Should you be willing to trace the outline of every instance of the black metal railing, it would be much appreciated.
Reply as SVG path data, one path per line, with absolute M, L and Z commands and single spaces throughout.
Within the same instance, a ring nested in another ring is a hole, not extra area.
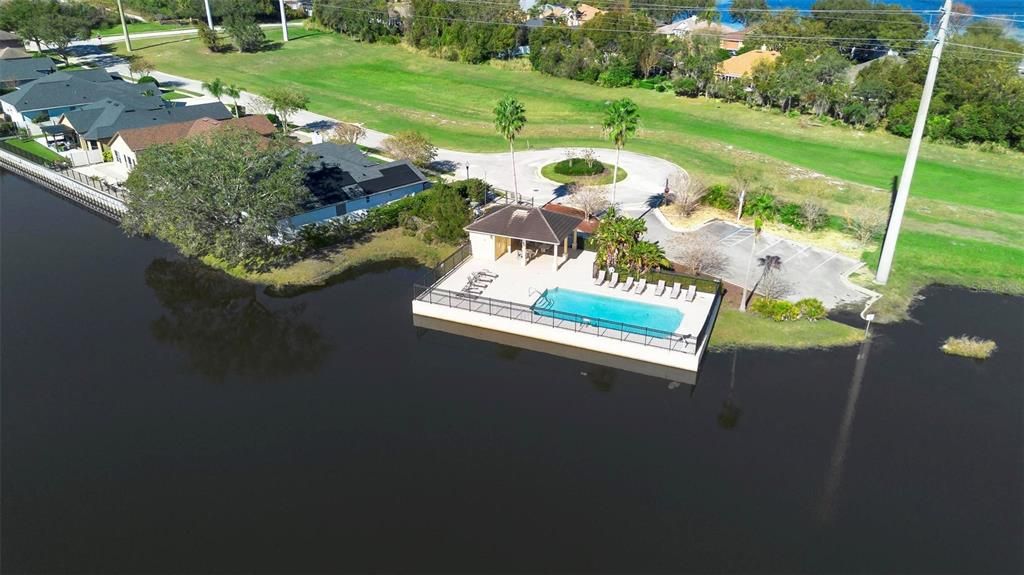
M 125 202 L 125 193 L 122 187 L 111 185 L 99 178 L 88 176 L 73 169 L 68 161 L 57 161 L 47 160 L 37 155 L 14 146 L 3 140 L 0 140 L 0 149 L 54 172 L 103 194 L 122 202 Z
M 414 297 L 418 297 L 421 293 L 420 286 L 432 286 L 455 269 L 473 254 L 470 243 L 464 243 L 451 254 L 434 267 L 427 270 L 424 273 L 415 285 Z
M 713 313 L 709 315 L 698 335 L 682 334 L 549 309 L 535 310 L 534 306 L 436 288 L 420 284 L 415 286 L 417 300 L 513 320 L 548 326 L 578 333 L 582 333 L 695 355 L 709 335 Z M 712 311 L 716 313 L 722 296 L 719 289 L 712 304 Z

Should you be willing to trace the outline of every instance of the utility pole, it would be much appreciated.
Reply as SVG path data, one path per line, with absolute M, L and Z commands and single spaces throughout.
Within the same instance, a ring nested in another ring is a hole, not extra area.
M 915 167 L 926 124 L 931 98 L 937 75 L 939 64 L 946 38 L 947 30 L 952 10 L 952 0 L 944 0 L 939 29 L 936 35 L 936 44 L 932 53 L 920 102 L 902 173 L 898 183 L 898 187 L 880 256 L 876 277 L 876 282 L 883 285 L 887 283 L 890 272 L 904 212 Z
M 206 13 L 208 27 L 212 30 L 214 26 L 213 24 L 211 11 L 210 8 L 209 0 L 204 0 L 205 9 Z
M 122 4 L 122 0 L 117 0 L 117 6 L 119 11 L 120 19 L 122 27 L 126 50 L 128 54 L 132 53 L 132 48 Z
M 283 41 L 287 42 L 289 41 L 285 9 L 284 0 L 279 0 L 280 15 L 282 28 Z

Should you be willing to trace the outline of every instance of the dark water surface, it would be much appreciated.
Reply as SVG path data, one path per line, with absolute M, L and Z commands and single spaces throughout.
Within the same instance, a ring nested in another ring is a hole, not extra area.
M 747 351 L 709 354 L 698 387 L 671 387 L 663 380 L 412 327 L 409 300 L 414 268 L 377 272 L 292 298 L 270 298 L 182 260 L 160 242 L 125 238 L 116 227 L 11 175 L 0 174 L 2 229 L 2 559 L 5 573 L 288 573 L 353 571 L 1018 572 L 1024 569 L 1022 365 L 1024 306 L 1021 299 L 934 288 L 911 322 L 878 328 L 870 348 L 788 353 Z M 984 364 L 941 355 L 939 341 L 960 332 L 992 337 L 1002 349 Z

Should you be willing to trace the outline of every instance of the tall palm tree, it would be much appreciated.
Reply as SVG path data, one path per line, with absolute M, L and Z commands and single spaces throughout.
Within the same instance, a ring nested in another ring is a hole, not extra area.
M 616 154 L 613 178 L 612 203 L 615 203 L 615 194 L 617 187 L 620 151 L 625 145 L 628 139 L 636 134 L 639 123 L 638 106 L 627 97 L 610 103 L 606 110 L 603 126 L 608 137 L 614 142 L 616 149 Z
M 514 140 L 523 129 L 527 121 L 523 104 L 512 96 L 507 96 L 499 101 L 494 111 L 495 115 L 495 129 L 509 142 L 513 174 L 514 196 L 518 202 L 519 196 L 515 165 L 514 146 Z
M 642 276 L 653 269 L 667 264 L 666 256 L 663 248 L 657 242 L 639 241 L 632 245 L 627 253 L 627 257 L 630 261 L 630 267 L 638 276 Z
M 220 78 L 216 78 L 211 82 L 202 82 L 202 88 L 220 101 L 225 92 L 225 85 Z
M 233 111 L 236 118 L 239 118 L 238 98 L 241 96 L 242 88 L 233 84 L 229 84 L 223 88 L 223 93 L 234 101 L 234 107 Z
M 739 309 L 742 313 L 746 311 L 748 295 L 748 290 L 747 285 L 749 282 L 749 278 L 751 262 L 753 261 L 756 248 L 757 239 L 760 235 L 763 223 L 760 217 L 755 217 L 754 222 L 754 233 L 752 237 L 752 243 L 751 256 L 747 263 L 747 268 L 744 277 L 743 291 Z

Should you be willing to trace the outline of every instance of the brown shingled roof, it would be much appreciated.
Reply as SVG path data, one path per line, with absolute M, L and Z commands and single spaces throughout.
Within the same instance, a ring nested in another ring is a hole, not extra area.
M 584 218 L 553 211 L 543 210 L 539 208 L 517 205 L 507 205 L 475 221 L 464 229 L 469 232 L 475 232 L 549 244 L 559 244 L 575 230 Z
M 572 216 L 581 218 L 582 220 L 578 225 L 576 229 L 581 232 L 589 234 L 595 232 L 600 222 L 598 219 L 593 217 L 589 220 L 585 218 L 585 212 L 579 209 L 560 204 L 549 203 L 544 205 L 543 209 L 549 211 Z
M 148 147 L 161 144 L 170 143 L 187 137 L 217 129 L 234 127 L 251 130 L 265 137 L 272 135 L 277 131 L 274 126 L 263 114 L 220 121 L 209 118 L 203 118 L 196 120 L 119 131 L 115 138 L 119 136 L 134 152 L 138 152 Z

